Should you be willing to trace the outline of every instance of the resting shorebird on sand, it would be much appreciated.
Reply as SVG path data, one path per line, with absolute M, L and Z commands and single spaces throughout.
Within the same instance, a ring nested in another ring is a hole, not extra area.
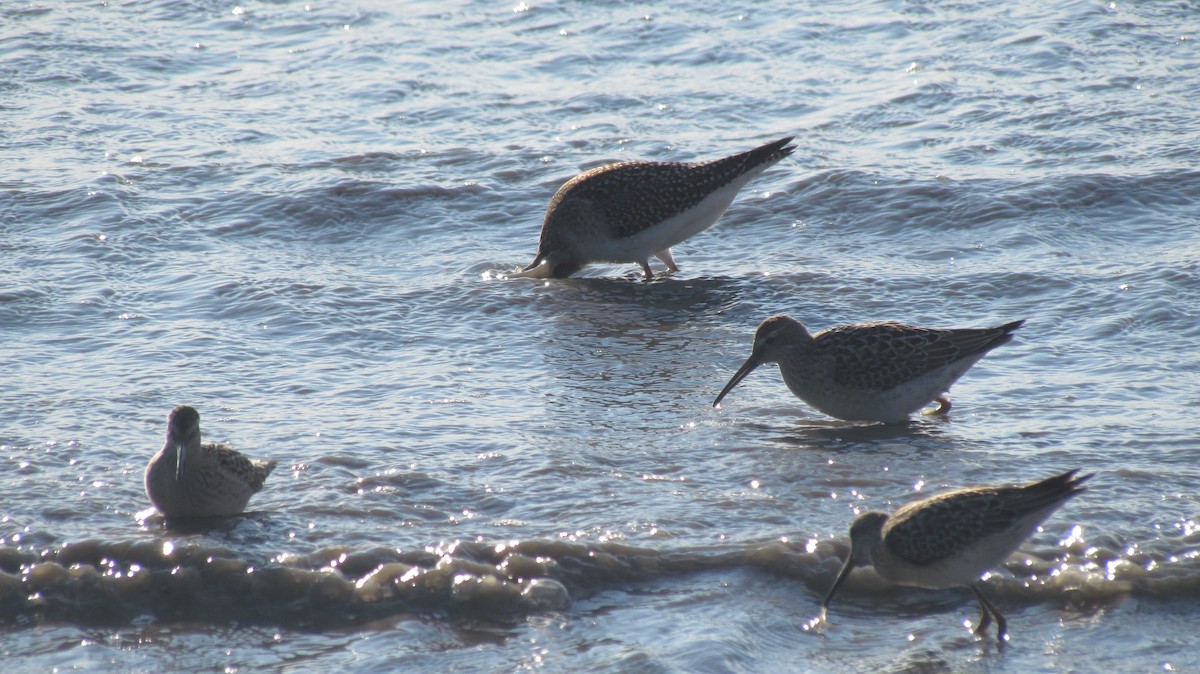
M 537 255 L 532 263 L 513 276 L 543 278 L 567 278 L 589 263 L 600 262 L 640 264 L 647 280 L 653 277 L 648 258 L 657 256 L 672 272 L 678 270 L 669 248 L 712 226 L 747 182 L 793 152 L 789 136 L 746 152 L 707 162 L 622 162 L 599 167 L 580 174 L 563 185 L 551 199 L 542 227 Z
M 264 481 L 277 464 L 271 460 L 251 460 L 227 445 L 201 442 L 198 412 L 190 406 L 181 405 L 174 408 L 168 416 L 168 429 L 165 445 L 151 459 L 146 468 L 144 477 L 146 493 L 155 508 L 167 518 L 209 517 L 234 515 L 242 512 L 253 494 L 261 490 Z
M 940 404 L 932 413 L 943 414 L 952 406 L 945 394 L 951 385 L 988 352 L 1012 340 L 1012 333 L 1024 324 L 1023 319 L 994 328 L 972 329 L 932 329 L 891 322 L 877 322 L 838 326 L 811 335 L 801 323 L 783 314 L 764 320 L 757 329 L 751 354 L 713 402 L 714 407 L 753 370 L 764 363 L 778 363 L 786 385 L 798 398 L 829 416 L 854 421 L 901 422 L 933 400 Z
M 982 591 L 979 580 L 984 573 L 1005 561 L 1051 514 L 1085 489 L 1082 485 L 1091 475 L 1076 476 L 1077 469 L 1023 486 L 980 487 L 955 490 L 904 505 L 891 514 L 871 510 L 857 516 L 850 528 L 851 547 L 847 560 L 822 603 L 817 625 L 824 626 L 828 606 L 836 591 L 856 566 L 873 566 L 880 577 L 899 585 L 929 589 L 969 587 L 978 599 L 981 613 L 975 633 L 982 635 L 995 618 L 999 640 L 1007 641 L 1007 621 Z

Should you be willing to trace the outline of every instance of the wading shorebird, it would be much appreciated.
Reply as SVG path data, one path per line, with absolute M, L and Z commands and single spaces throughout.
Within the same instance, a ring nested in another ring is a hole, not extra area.
M 589 263 L 639 263 L 647 280 L 654 278 L 648 260 L 653 256 L 665 263 L 669 271 L 679 271 L 670 251 L 671 247 L 712 226 L 732 202 L 739 190 L 750 180 L 793 152 L 789 136 L 746 152 L 707 162 L 623 162 L 597 167 L 579 175 L 564 184 L 551 199 L 542 227 L 535 261 L 513 276 L 543 278 L 567 278 Z
M 166 443 L 149 461 L 144 476 L 146 493 L 155 508 L 166 518 L 210 517 L 234 515 L 243 512 L 251 496 L 261 490 L 264 482 L 276 465 L 274 460 L 251 460 L 225 444 L 201 443 L 198 411 L 189 406 L 180 404 L 169 413 Z
M 777 315 L 762 321 L 756 332 L 751 354 L 713 402 L 714 408 L 745 377 L 763 363 L 778 363 L 784 381 L 794 395 L 828 416 L 854 421 L 901 422 L 933 400 L 940 406 L 930 413 L 944 414 L 952 407 L 946 393 L 952 384 L 988 352 L 1012 340 L 1012 333 L 1025 323 L 1021 319 L 995 328 L 939 329 L 918 327 L 892 322 L 874 322 L 832 327 L 813 335 L 799 322 L 787 315 Z
M 1091 475 L 1076 476 L 1077 468 L 1041 481 L 1021 486 L 981 487 L 955 490 L 904 505 L 892 514 L 870 511 L 857 515 L 850 528 L 851 547 L 848 558 L 822 603 L 817 623 L 824 626 L 828 606 L 836 591 L 856 566 L 873 566 L 880 577 L 899 585 L 930 589 L 969 587 L 978 599 L 981 613 L 975 634 L 983 634 L 994 618 L 997 624 L 997 637 L 1007 642 L 1007 621 L 982 591 L 979 581 L 983 574 L 1005 561 L 1051 514 L 1085 489 L 1082 485 Z

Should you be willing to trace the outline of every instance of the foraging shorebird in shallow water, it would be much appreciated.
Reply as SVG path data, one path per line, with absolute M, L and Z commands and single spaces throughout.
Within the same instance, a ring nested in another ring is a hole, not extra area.
M 751 179 L 793 152 L 789 136 L 746 152 L 709 162 L 622 162 L 594 168 L 566 182 L 551 199 L 543 222 L 537 255 L 532 263 L 513 276 L 544 278 L 567 278 L 590 262 L 639 263 L 648 279 L 654 278 L 648 260 L 653 256 L 665 263 L 670 271 L 679 271 L 669 248 L 712 226 L 732 202 L 739 190 Z
M 251 460 L 225 444 L 201 443 L 198 411 L 189 406 L 180 404 L 169 413 L 166 443 L 152 458 L 146 468 L 144 477 L 147 496 L 158 511 L 168 518 L 228 516 L 241 513 L 252 495 L 260 491 L 265 480 L 277 464 L 271 460 Z
M 818 624 L 824 625 L 828 606 L 836 591 L 856 566 L 873 566 L 880 577 L 897 584 L 928 589 L 970 587 L 979 601 L 981 616 L 974 633 L 982 635 L 995 618 L 999 640 L 1007 641 L 1007 621 L 983 593 L 978 581 L 984 573 L 1002 563 L 1056 510 L 1085 489 L 1080 485 L 1092 475 L 1076 476 L 1076 469 L 1041 481 L 1022 486 L 966 488 L 937 495 L 902 506 L 892 514 L 870 511 L 858 515 L 850 527 L 851 548 L 848 558 L 822 603 Z
M 932 329 L 885 321 L 838 326 L 811 335 L 801 323 L 783 314 L 764 320 L 757 329 L 751 355 L 717 396 L 714 407 L 753 370 L 764 363 L 777 363 L 788 388 L 803 401 L 827 415 L 846 420 L 893 423 L 902 421 L 935 399 L 940 406 L 931 413 L 945 414 L 952 406 L 945 394 L 951 385 L 988 352 L 1012 340 L 1012 333 L 1024 324 L 1022 320 L 987 329 Z

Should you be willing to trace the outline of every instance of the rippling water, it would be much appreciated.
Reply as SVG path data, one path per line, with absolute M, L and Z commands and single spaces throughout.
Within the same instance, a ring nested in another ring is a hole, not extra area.
M 6 665 L 19 669 L 503 671 L 1186 671 L 1200 669 L 1193 638 L 1200 592 L 1197 409 L 1200 399 L 1200 128 L 1196 9 L 1187 3 L 492 3 L 150 2 L 7 4 L 0 8 L 0 344 L 0 537 L 0 619 Z M 937 326 L 989 326 L 1024 317 L 1028 325 L 954 386 L 951 416 L 889 428 L 830 421 L 790 396 L 773 367 L 754 373 L 715 411 L 709 403 L 747 354 L 758 321 L 784 311 L 815 327 L 883 318 Z M 889 508 L 948 487 L 1038 479 L 1074 466 L 1096 473 L 1086 494 L 1070 503 L 986 582 L 1014 637 L 1005 648 L 968 632 L 977 610 L 969 592 L 895 589 L 868 571 L 851 579 L 823 637 L 805 631 L 846 552 L 848 524 L 858 509 Z M 506 273 L 532 260 L 543 210 L 557 186 L 581 170 L 623 159 L 690 160 L 722 157 L 794 133 L 798 151 L 749 185 L 715 228 L 674 249 L 682 272 L 643 283 L 636 265 L 598 265 L 567 281 L 507 280 Z M 205 437 L 281 463 L 244 518 L 168 528 L 148 507 L 141 470 L 163 441 L 166 412 L 181 402 L 200 410 Z

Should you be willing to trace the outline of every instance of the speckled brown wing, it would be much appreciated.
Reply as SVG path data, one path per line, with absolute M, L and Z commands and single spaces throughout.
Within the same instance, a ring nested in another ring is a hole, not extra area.
M 231 447 L 220 444 L 208 445 L 216 457 L 221 469 L 236 476 L 245 483 L 251 486 L 254 493 L 260 491 L 265 481 L 276 465 L 275 461 L 253 461 Z
M 936 329 L 913 326 L 892 322 L 865 323 L 831 328 L 814 336 L 814 346 L 822 356 L 833 361 L 832 376 L 835 383 L 851 388 L 874 390 L 886 390 L 949 365 L 957 360 L 985 353 L 1011 340 L 1011 334 L 1023 321 L 1019 321 L 995 328 Z
M 697 205 L 711 194 L 762 163 L 781 159 L 792 152 L 792 148 L 783 147 L 792 139 L 788 137 L 736 155 L 708 162 L 689 163 L 673 162 L 627 162 L 597 167 L 574 178 L 562 187 L 552 200 L 547 213 L 567 214 L 569 208 L 560 210 L 566 201 L 585 202 L 609 228 L 607 234 L 615 238 L 629 237 Z M 549 215 L 542 231 L 549 223 Z
M 630 162 L 599 167 L 574 178 L 551 203 L 551 208 L 561 208 L 560 202 L 568 198 L 579 203 L 586 203 L 590 211 L 598 215 L 597 221 L 608 225 L 607 234 L 615 238 L 631 236 L 699 203 L 710 191 L 701 191 L 697 183 L 689 183 L 696 164 L 648 162 Z M 720 185 L 714 184 L 712 190 Z
M 884 530 L 885 543 L 893 554 L 913 564 L 924 565 L 954 556 L 976 541 L 1001 532 L 1012 526 L 1015 519 L 1013 509 L 1004 505 L 1006 499 L 1021 488 L 1010 487 L 950 493 L 901 508 L 890 517 Z
M 1092 476 L 1075 477 L 1077 471 L 1073 470 L 1030 485 L 968 489 L 950 492 L 905 505 L 892 514 L 884 528 L 884 542 L 893 554 L 913 564 L 924 565 L 954 556 L 978 541 L 1001 533 L 1021 524 L 1026 518 L 1038 513 L 1048 514 L 1085 489 L 1080 484 Z

